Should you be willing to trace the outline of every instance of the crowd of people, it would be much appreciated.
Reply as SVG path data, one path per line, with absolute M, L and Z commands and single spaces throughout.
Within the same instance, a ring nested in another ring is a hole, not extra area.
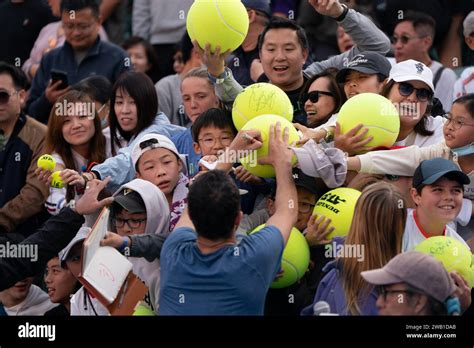
M 100 245 L 115 248 L 132 262 L 134 272 L 149 289 L 140 304 L 156 315 L 318 315 L 322 303 L 330 313 L 341 315 L 471 315 L 471 280 L 455 271 L 448 272 L 435 257 L 414 250 L 419 244 L 435 235 L 453 239 L 469 250 L 474 246 L 474 16 L 471 2 L 419 1 L 241 0 L 249 17 L 249 30 L 242 44 L 231 53 L 199 46 L 186 32 L 186 17 L 193 0 L 47 0 L 0 0 L 0 20 L 8 24 L 0 40 L 0 245 L 3 249 L 34 244 L 39 252 L 36 259 L 0 255 L 0 315 L 110 315 L 110 309 L 82 285 L 80 277 L 84 243 L 104 206 L 109 208 L 108 232 Z M 268 125 L 268 140 L 259 129 L 237 130 L 232 119 L 232 103 L 245 87 L 263 81 L 281 88 L 293 106 L 293 121 L 301 140 L 289 146 L 289 129 L 279 123 Z M 388 99 L 400 113 L 400 131 L 392 148 L 367 147 L 372 138 L 363 123 L 344 133 L 337 121 L 340 108 L 353 97 L 363 93 L 376 93 Z M 312 213 L 317 201 L 331 189 L 345 187 L 361 191 L 351 223 L 344 237 L 328 238 L 334 229 L 329 219 Z M 309 267 L 296 283 L 279 289 L 269 286 L 284 275 L 282 256 L 291 234 L 302 233 L 310 249 Z M 273 166 L 275 177 L 261 178 L 246 170 L 237 157 L 259 149 L 266 142 L 269 154 L 258 163 Z M 363 246 L 363 255 L 327 255 L 327 245 Z M 50 153 L 56 165 L 52 171 L 36 166 L 41 155 Z M 54 172 L 58 172 L 64 186 L 51 185 Z M 261 224 L 260 232 L 250 233 Z

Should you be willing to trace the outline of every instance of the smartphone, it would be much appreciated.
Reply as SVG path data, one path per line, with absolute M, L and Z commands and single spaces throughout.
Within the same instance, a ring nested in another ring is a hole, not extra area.
M 54 69 L 52 69 L 51 72 L 51 78 L 53 82 L 53 84 L 58 81 L 62 81 L 63 82 L 59 85 L 58 89 L 63 89 L 68 87 L 68 82 L 67 73 L 63 71 Z

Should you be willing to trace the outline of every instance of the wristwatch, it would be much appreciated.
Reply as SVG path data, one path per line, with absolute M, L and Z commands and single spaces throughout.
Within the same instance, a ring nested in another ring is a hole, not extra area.
M 230 76 L 230 69 L 226 67 L 225 68 L 224 72 L 217 77 L 212 76 L 208 71 L 208 77 L 210 81 L 214 84 L 220 84 L 224 83 L 225 79 L 229 76 Z

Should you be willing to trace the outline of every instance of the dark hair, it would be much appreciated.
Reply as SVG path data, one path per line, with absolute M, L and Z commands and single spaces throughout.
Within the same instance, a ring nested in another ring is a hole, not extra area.
M 454 99 L 453 105 L 454 103 L 463 105 L 467 110 L 472 118 L 474 118 L 474 93 L 470 93 L 460 97 L 455 100 Z
M 132 36 L 125 41 L 122 45 L 123 50 L 127 50 L 132 47 L 137 45 L 141 45 L 144 47 L 148 62 L 150 65 L 150 69 L 146 73 L 152 80 L 154 84 L 159 80 L 160 76 L 159 64 L 159 60 L 157 55 L 152 45 L 148 41 L 143 38 L 136 36 Z
M 95 17 L 99 17 L 100 13 L 99 9 L 100 5 L 100 1 L 98 0 L 61 0 L 60 8 L 61 12 L 78 11 L 89 8 L 91 9 L 93 14 Z
M 187 32 L 183 35 L 183 36 L 179 45 L 179 51 L 181 51 L 182 55 L 182 59 L 184 64 L 188 62 L 191 59 L 193 47 L 194 47 L 190 38 Z
M 12 78 L 14 87 L 19 90 L 23 89 L 27 89 L 28 85 L 28 81 L 26 76 L 24 72 L 20 69 L 14 66 L 3 61 L 0 61 L 0 75 L 2 74 L 6 74 L 10 76 Z
M 338 71 L 336 68 L 329 68 L 311 77 L 304 85 L 300 95 L 300 102 L 303 107 L 306 100 L 303 100 L 313 82 L 320 78 L 325 77 L 329 79 L 329 90 L 333 95 L 335 105 L 334 109 L 330 111 L 330 113 L 326 119 L 321 121 L 321 122 L 315 126 L 318 126 L 324 123 L 330 118 L 332 114 L 338 113 L 341 107 L 347 99 L 343 89 L 336 79 L 336 75 Z
M 415 133 L 419 134 L 423 136 L 430 136 L 434 134 L 434 131 L 431 131 L 427 129 L 427 118 L 424 116 L 429 116 L 431 113 L 431 108 L 433 100 L 433 95 L 431 95 L 431 96 L 428 100 L 428 105 L 426 111 L 424 115 L 422 115 L 421 120 L 415 125 L 414 129 Z M 393 81 L 395 80 L 390 80 L 384 85 L 380 94 L 385 97 L 388 98 L 388 96 L 392 88 L 397 82 Z
M 235 220 L 240 211 L 240 197 L 238 189 L 231 177 L 224 172 L 217 170 L 213 170 L 200 175 L 189 188 L 188 199 L 188 203 L 189 215 L 196 229 L 198 235 L 211 240 L 216 240 L 228 238 L 232 235 L 234 228 Z
M 439 178 L 438 180 L 442 178 L 446 178 L 451 181 L 455 181 L 459 183 L 462 187 L 463 185 L 458 176 L 454 173 L 447 173 Z M 433 184 L 420 184 L 419 186 L 415 187 L 416 191 L 417 191 L 418 195 L 421 195 L 422 191 L 425 186 L 429 186 Z
M 114 85 L 110 101 L 110 109 L 109 120 L 111 139 L 111 145 L 112 155 L 116 156 L 115 145 L 120 147 L 120 143 L 116 133 L 117 129 L 122 137 L 128 140 L 152 124 L 156 116 L 158 109 L 158 97 L 152 80 L 146 74 L 139 72 L 129 71 L 120 75 Z M 132 132 L 126 132 L 120 127 L 115 110 L 116 93 L 119 89 L 128 93 L 135 102 L 137 110 L 137 128 Z
M 271 19 L 258 38 L 258 47 L 259 53 L 262 49 L 263 45 L 265 36 L 268 31 L 272 29 L 290 29 L 296 31 L 299 42 L 303 50 L 309 50 L 309 45 L 307 37 L 304 29 L 295 22 L 291 20 L 280 17 L 272 17 Z
M 436 22 L 431 16 L 421 12 L 411 10 L 407 10 L 404 14 L 403 18 L 398 21 L 397 24 L 406 21 L 411 22 L 413 26 L 416 31 L 421 30 L 423 35 L 429 36 L 434 40 L 436 29 Z
M 198 142 L 199 135 L 202 128 L 207 127 L 213 126 L 217 128 L 222 130 L 228 128 L 230 128 L 234 136 L 238 133 L 233 123 L 230 111 L 216 108 L 211 108 L 202 113 L 197 119 L 193 125 L 192 130 L 192 134 L 194 142 Z
M 426 296 L 428 301 L 427 303 L 427 307 L 428 313 L 425 315 L 444 315 L 442 316 L 448 315 L 446 307 L 443 303 L 435 299 L 434 298 L 423 291 L 419 289 L 408 284 L 407 283 L 406 290 L 413 295 L 417 294 L 424 295 Z
M 84 79 L 80 81 L 76 84 L 72 86 L 72 89 L 83 92 L 87 94 L 95 101 L 97 101 L 103 104 L 107 103 L 110 99 L 112 94 L 112 85 L 108 78 L 104 76 L 99 75 L 95 75 Z

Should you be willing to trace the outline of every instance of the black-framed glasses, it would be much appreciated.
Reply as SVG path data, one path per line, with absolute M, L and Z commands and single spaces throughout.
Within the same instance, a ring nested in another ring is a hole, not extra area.
M 411 84 L 404 82 L 399 82 L 399 92 L 401 95 L 406 97 L 411 95 L 415 90 L 416 92 L 416 96 L 419 101 L 427 101 L 431 96 L 432 95 L 431 91 L 425 88 L 416 88 L 411 85 Z
M 330 92 L 322 91 L 312 91 L 310 92 L 305 94 L 303 100 L 303 102 L 305 102 L 309 99 L 312 103 L 317 103 L 319 99 L 319 96 L 322 95 L 332 96 L 334 95 Z
M 121 228 L 125 226 L 126 223 L 128 225 L 130 229 L 135 229 L 140 227 L 142 223 L 146 221 L 147 219 L 148 218 L 136 219 L 130 219 L 114 218 L 113 221 L 114 219 L 115 226 Z
M 415 37 L 411 37 L 404 35 L 403 35 L 399 37 L 395 36 L 392 36 L 390 39 L 390 40 L 392 44 L 396 44 L 399 41 L 403 42 L 401 43 L 403 44 L 407 44 L 410 40 L 415 39 L 421 39 L 427 37 L 425 36 Z
M 142 150 L 149 147 L 153 147 L 159 145 L 159 143 L 158 139 L 154 138 L 150 139 L 143 141 L 139 144 L 141 150 Z
M 312 204 L 305 202 L 298 202 L 298 212 L 303 213 L 307 213 L 311 212 L 315 205 L 316 204 Z
M 10 97 L 14 95 L 19 93 L 19 91 L 15 91 L 11 93 L 9 93 L 6 91 L 0 91 L 0 104 L 7 104 L 9 101 Z
M 382 285 L 384 286 L 377 286 L 376 289 L 377 294 L 378 294 L 382 296 L 385 303 L 388 294 L 393 293 L 406 293 L 410 295 L 412 295 L 416 293 L 415 291 L 404 289 L 389 289 L 391 290 L 386 289 L 386 286 Z
M 455 130 L 457 130 L 463 127 L 464 126 L 474 126 L 474 124 L 467 124 L 463 119 L 459 118 L 454 118 L 451 113 L 447 113 L 445 114 L 446 122 L 446 126 L 452 123 L 451 127 Z

